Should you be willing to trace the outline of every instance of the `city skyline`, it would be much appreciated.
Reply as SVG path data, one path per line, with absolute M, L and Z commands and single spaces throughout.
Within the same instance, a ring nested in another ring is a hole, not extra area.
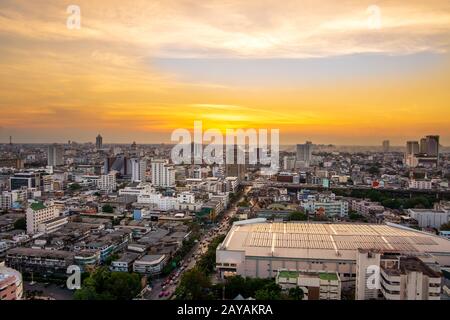
M 16 142 L 38 142 L 91 141 L 100 131 L 106 142 L 123 143 L 133 141 L 140 143 L 170 142 L 170 133 L 177 128 L 192 128 L 194 120 L 203 120 L 205 128 L 255 128 L 280 129 L 281 144 L 292 144 L 308 141 L 325 144 L 348 145 L 380 145 L 382 140 L 389 139 L 392 145 L 403 145 L 419 136 L 439 134 L 443 145 L 450 145 L 450 93 L 447 88 L 450 78 L 450 9 L 447 1 L 408 1 L 377 1 L 381 24 L 374 29 L 368 23 L 373 15 L 370 1 L 313 2 L 288 1 L 281 6 L 275 1 L 241 3 L 237 1 L 198 3 L 185 1 L 157 2 L 136 1 L 132 7 L 120 1 L 77 1 L 81 15 L 81 29 L 67 29 L 67 5 L 54 0 L 42 3 L 2 0 L 0 22 L 1 59 L 0 84 L 0 143 L 8 143 L 11 135 Z

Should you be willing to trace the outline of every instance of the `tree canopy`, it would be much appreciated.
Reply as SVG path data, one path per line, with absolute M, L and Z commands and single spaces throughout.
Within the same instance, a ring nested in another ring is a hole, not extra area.
M 77 300 L 133 300 L 141 290 L 141 280 L 139 275 L 134 273 L 118 272 L 110 272 L 106 267 L 102 267 L 90 274 L 83 282 L 81 288 L 74 293 L 74 298 Z

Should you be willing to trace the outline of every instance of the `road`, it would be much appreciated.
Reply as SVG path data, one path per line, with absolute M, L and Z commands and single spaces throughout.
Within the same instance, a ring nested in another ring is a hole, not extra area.
M 169 300 L 175 291 L 181 277 L 186 270 L 191 270 L 207 251 L 209 245 L 214 238 L 221 235 L 226 235 L 231 227 L 230 220 L 236 215 L 236 204 L 242 201 L 247 194 L 251 189 L 251 187 L 245 187 L 244 191 L 240 198 L 235 201 L 223 214 L 221 220 L 217 223 L 215 227 L 206 232 L 203 232 L 199 240 L 194 246 L 192 250 L 187 254 L 183 260 L 184 262 L 183 266 L 178 268 L 172 272 L 172 274 L 164 278 L 156 279 L 152 281 L 152 290 L 143 294 L 143 298 L 147 300 Z M 162 291 L 170 293 L 167 295 L 160 296 Z M 170 285 L 170 279 L 174 282 Z M 172 277 L 175 273 L 176 277 Z

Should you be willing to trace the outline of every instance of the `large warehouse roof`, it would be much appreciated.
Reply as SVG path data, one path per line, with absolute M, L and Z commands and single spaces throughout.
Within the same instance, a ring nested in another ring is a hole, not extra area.
M 450 255 L 450 241 L 443 238 L 406 228 L 377 224 L 329 223 L 316 223 L 294 222 L 280 223 L 274 222 L 248 221 L 244 224 L 236 223 L 231 229 L 219 250 L 245 251 L 246 256 L 269 256 L 280 257 L 330 259 L 355 259 L 357 249 L 373 249 L 388 252 L 415 253 L 431 253 L 441 255 Z

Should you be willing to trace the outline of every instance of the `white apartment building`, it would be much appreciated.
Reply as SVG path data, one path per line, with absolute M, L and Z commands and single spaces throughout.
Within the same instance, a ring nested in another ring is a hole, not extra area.
M 146 179 L 147 161 L 144 159 L 140 159 L 135 158 L 131 159 L 131 180 L 132 182 L 141 181 L 145 181 Z
M 226 191 L 229 192 L 235 192 L 237 189 L 239 185 L 239 181 L 237 177 L 226 177 L 225 179 Z
M 382 265 L 380 272 L 380 290 L 386 300 L 440 300 L 441 284 L 441 275 L 430 268 L 424 263 L 416 257 L 400 257 L 395 261 L 389 261 L 389 264 Z
M 170 187 L 175 186 L 175 169 L 171 166 L 169 166 L 167 160 L 154 160 L 151 162 L 152 178 L 152 185 L 160 187 Z
M 421 180 L 411 179 L 409 182 L 409 189 L 414 189 L 427 190 L 431 190 L 432 188 L 432 182 L 428 180 Z
M 23 202 L 27 200 L 27 190 L 14 190 L 12 191 L 3 191 L 0 196 L 0 209 L 7 210 L 12 208 L 12 207 L 15 202 Z
M 150 275 L 156 275 L 160 273 L 164 267 L 167 260 L 165 255 L 163 254 L 161 255 L 146 255 L 135 261 L 134 260 L 133 267 L 133 271 L 138 273 Z
M 383 213 L 385 210 L 384 206 L 383 206 L 378 203 L 362 200 L 352 200 L 351 203 L 351 209 L 359 214 L 367 216 L 376 214 Z
M 57 217 L 52 219 L 41 223 L 38 225 L 38 231 L 46 234 L 51 233 L 59 229 L 69 222 L 69 218 L 66 216 L 59 216 Z
M 154 188 L 148 185 L 140 185 L 136 187 L 128 187 L 124 189 L 119 191 L 119 195 L 137 195 L 137 202 L 141 204 L 146 204 L 153 205 L 153 209 L 164 211 L 177 210 L 183 210 L 196 211 L 200 210 L 202 203 L 195 203 L 195 194 L 188 192 L 183 192 L 177 195 L 176 197 L 164 196 L 161 194 L 156 192 Z
M 153 204 L 155 209 L 163 211 L 168 211 L 177 209 L 179 203 L 177 199 L 178 198 L 172 197 L 164 196 L 161 194 L 152 192 L 150 193 L 142 193 L 138 196 L 137 201 L 138 203 L 145 204 Z
M 138 196 L 141 194 L 150 193 L 154 193 L 155 189 L 148 183 L 140 183 L 140 184 L 132 186 L 128 186 L 118 191 L 119 195 L 120 196 L 125 195 L 132 196 Z
M 195 196 L 193 193 L 187 192 L 183 192 L 177 195 L 177 199 L 179 203 L 195 203 Z
M 35 202 L 30 205 L 27 210 L 26 215 L 27 233 L 30 234 L 38 233 L 40 224 L 41 224 L 56 218 L 59 216 L 59 211 L 56 206 L 46 206 L 40 202 Z
M 305 210 L 307 212 L 311 214 L 316 213 L 320 210 L 323 210 L 328 217 L 332 217 L 336 216 L 343 217 L 348 215 L 348 202 L 341 200 L 335 200 L 332 198 L 323 198 L 321 199 L 309 199 L 302 202 L 301 205 Z
M 423 228 L 430 227 L 438 229 L 442 226 L 441 225 L 450 221 L 450 211 L 444 210 L 419 209 L 408 209 L 407 211 L 409 216 L 417 221 L 419 226 Z
M 64 165 L 64 160 L 63 156 L 64 154 L 64 150 L 62 146 L 60 145 L 54 144 L 49 146 L 48 147 L 47 158 L 47 162 L 48 166 L 59 166 Z
M 283 170 L 290 171 L 295 169 L 296 157 L 294 156 L 284 156 L 283 159 Z
M 111 193 L 115 191 L 117 187 L 116 178 L 116 173 L 117 172 L 113 171 L 108 174 L 104 175 L 101 175 L 97 182 L 97 187 L 103 192 L 107 193 Z

